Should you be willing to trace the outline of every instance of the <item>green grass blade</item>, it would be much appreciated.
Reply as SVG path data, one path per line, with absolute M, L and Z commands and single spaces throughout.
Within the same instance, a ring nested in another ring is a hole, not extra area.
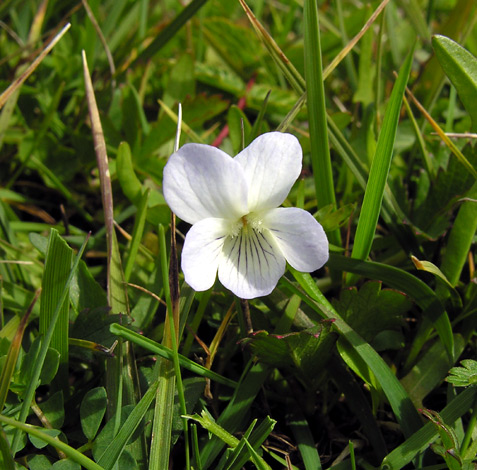
M 103 470 L 105 469 L 77 450 L 73 448 L 59 439 L 51 436 L 46 433 L 40 428 L 20 422 L 6 416 L 0 415 L 0 422 L 12 426 L 49 444 L 55 448 L 61 451 L 70 459 L 76 462 L 86 469 L 89 470 Z
M 113 440 L 98 460 L 98 464 L 105 470 L 111 470 L 119 458 L 125 447 L 144 417 L 156 395 L 159 384 L 159 381 L 156 380 L 149 388 L 139 402 L 134 408 Z
M 320 291 L 309 274 L 300 273 L 290 268 L 294 276 L 309 297 L 302 297 L 312 308 L 324 318 L 333 320 L 335 326 L 338 331 L 347 341 L 373 372 L 385 393 L 405 436 L 409 436 L 419 428 L 421 421 L 407 393 L 389 367 L 370 345 L 363 340 L 340 316 Z M 300 291 L 290 282 L 285 280 L 291 291 L 299 295 Z
M 456 286 L 458 282 L 472 244 L 477 228 L 477 204 L 475 201 L 477 198 L 477 181 L 466 195 L 466 197 L 472 199 L 462 203 L 452 227 L 441 265 L 441 270 L 453 286 Z
M 12 377 L 14 373 L 21 347 L 23 337 L 28 320 L 35 304 L 41 292 L 38 289 L 28 309 L 23 316 L 19 324 L 15 334 L 10 344 L 6 359 L 4 362 L 0 375 L 0 411 L 3 411 L 5 404 Z M 5 330 L 5 326 L 0 329 Z
M 136 258 L 141 242 L 142 236 L 143 236 L 146 219 L 149 196 L 149 190 L 146 190 L 143 195 L 139 203 L 134 226 L 128 254 L 125 266 L 124 273 L 125 282 L 129 282 L 130 277 L 135 263 L 136 263 Z
M 304 10 L 304 21 L 305 29 L 304 34 L 306 90 L 310 133 L 311 157 L 318 209 L 331 204 L 335 207 L 336 203 L 327 129 L 327 117 L 325 99 L 321 47 L 319 28 L 318 7 L 316 0 L 306 0 Z M 331 243 L 340 246 L 339 231 L 329 234 Z
M 366 259 L 370 252 L 381 208 L 386 182 L 390 167 L 401 106 L 412 63 L 413 54 L 410 52 L 401 70 L 392 92 L 385 115 L 383 125 L 378 140 L 375 154 L 372 163 L 356 232 L 352 254 L 352 258 Z M 352 282 L 352 277 L 348 276 L 348 282 Z
M 55 229 L 51 229 L 48 241 L 48 247 L 45 262 L 45 268 L 42 281 L 42 292 L 40 308 L 40 319 L 39 328 L 40 334 L 45 335 L 51 322 L 55 307 L 62 294 L 62 290 L 71 268 L 73 255 L 73 251 L 61 237 Z M 59 386 L 65 390 L 68 388 L 68 348 L 69 326 L 69 298 L 67 297 L 64 301 L 60 309 L 53 334 L 51 338 L 50 347 L 56 349 L 60 355 L 60 365 L 57 378 Z
M 288 423 L 291 429 L 306 470 L 321 470 L 322 466 L 318 452 L 315 446 L 315 441 L 312 434 L 306 419 L 298 409 L 294 409 L 292 418 Z
M 166 359 L 173 360 L 173 351 L 169 348 L 139 334 L 134 332 L 127 328 L 115 323 L 110 326 L 110 331 L 114 334 L 130 341 L 145 349 Z M 208 378 L 222 384 L 233 388 L 237 388 L 237 382 L 222 376 L 191 360 L 183 355 L 178 356 L 180 365 L 190 371 L 200 376 Z
M 184 25 L 187 21 L 193 17 L 196 13 L 208 0 L 193 0 L 178 14 L 160 34 L 156 36 L 152 42 L 143 50 L 133 62 L 130 67 L 134 67 L 140 61 L 146 61 L 152 57 L 168 43 Z
M 380 263 L 357 260 L 331 253 L 330 256 L 329 264 L 339 270 L 346 271 L 361 275 L 366 276 L 372 279 L 381 280 L 393 288 L 404 292 L 412 298 L 419 306 L 424 311 L 423 316 L 433 323 L 446 349 L 447 353 L 450 357 L 454 357 L 454 345 L 452 327 L 448 316 L 441 302 L 433 290 L 421 280 L 409 273 L 400 269 Z
M 427 449 L 429 445 L 438 435 L 437 429 L 433 423 L 429 422 L 422 427 L 402 444 L 391 452 L 383 461 L 380 468 L 383 470 L 397 470 L 403 468 L 420 453 Z M 453 423 L 470 409 L 474 405 L 477 388 L 473 387 L 469 387 L 452 400 L 439 414 L 446 423 Z
M 167 360 L 161 359 L 159 365 L 159 387 L 156 396 L 153 425 L 149 470 L 160 470 L 169 467 L 172 426 L 172 413 L 174 402 L 174 396 L 176 385 L 176 377 L 174 368 L 174 364 Z M 167 306 L 163 343 L 166 347 L 171 348 L 173 339 L 175 339 L 175 334 L 171 334 L 170 325 L 170 320 L 172 316 L 172 303 L 169 282 L 169 275 L 164 228 L 161 224 L 159 230 L 160 254 L 164 294 Z M 177 355 L 177 349 L 174 354 Z M 177 358 L 172 360 L 176 362 Z
M 69 292 L 69 287 L 77 269 L 79 262 L 88 242 L 88 236 L 84 242 L 77 254 L 71 268 L 70 273 L 59 298 L 52 316 L 51 317 L 51 322 L 41 344 L 41 347 L 33 367 L 33 374 L 25 394 L 18 421 L 24 423 L 28 415 L 38 382 L 54 331 L 57 320 L 60 314 L 61 309 Z M 20 436 L 20 432 L 16 432 L 12 446 L 14 455 L 19 445 Z

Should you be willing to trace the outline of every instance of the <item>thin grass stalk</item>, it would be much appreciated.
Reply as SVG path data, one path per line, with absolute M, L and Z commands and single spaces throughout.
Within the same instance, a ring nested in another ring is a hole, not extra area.
M 324 87 L 322 67 L 321 46 L 319 27 L 318 8 L 316 0 L 306 0 L 304 10 L 305 34 L 305 70 L 311 150 L 311 158 L 318 208 L 330 205 L 336 206 L 335 195 L 327 128 L 327 118 Z M 341 246 L 339 231 L 335 231 L 329 234 L 330 242 L 336 245 Z

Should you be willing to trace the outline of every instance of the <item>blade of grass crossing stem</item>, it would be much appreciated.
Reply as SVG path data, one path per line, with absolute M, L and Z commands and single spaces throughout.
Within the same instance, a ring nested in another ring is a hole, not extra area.
M 393 89 L 386 111 L 381 131 L 378 140 L 370 171 L 355 237 L 351 258 L 366 259 L 370 253 L 382 204 L 384 192 L 393 154 L 393 149 L 403 97 L 411 68 L 413 56 L 412 50 L 402 67 Z M 346 282 L 350 285 L 356 280 L 356 276 L 348 274 Z
M 317 0 L 305 0 L 304 14 L 305 34 L 304 32 L 305 69 L 308 115 L 310 133 L 311 157 L 318 208 L 332 204 L 334 207 L 336 204 L 327 129 L 327 115 L 326 111 L 322 63 Z M 341 246 L 339 231 L 335 231 L 329 234 L 330 242 L 338 246 Z
M 349 343 L 358 354 L 366 363 L 374 374 L 379 382 L 389 402 L 405 436 L 408 437 L 421 426 L 421 421 L 409 397 L 397 378 L 385 362 L 367 342 L 366 342 L 343 320 L 317 287 L 312 278 L 309 274 L 300 273 L 291 268 L 290 269 L 295 278 L 313 302 L 307 302 L 311 307 L 324 318 L 333 320 L 333 325 L 338 331 Z M 293 285 L 288 281 L 288 287 L 296 294 L 301 292 Z M 303 301 L 308 299 L 301 293 Z
M 73 448 L 59 439 L 44 432 L 44 429 L 35 426 L 29 425 L 5 416 L 0 415 L 0 422 L 13 427 L 17 428 L 17 431 L 25 432 L 49 444 L 60 451 L 61 451 L 71 460 L 72 460 L 88 470 L 104 470 L 102 467 L 77 450 Z
M 134 67 L 139 61 L 143 62 L 146 61 L 152 57 L 169 42 L 189 19 L 191 19 L 195 14 L 208 0 L 193 0 L 169 23 L 139 55 L 129 67 Z
M 5 362 L 3 363 L 3 367 L 0 376 L 0 412 L 3 411 L 11 381 L 12 376 L 13 376 L 20 351 L 24 333 L 29 317 L 40 294 L 40 290 L 38 290 L 24 315 L 21 320 L 14 337 L 11 342 L 9 348 Z
M 217 424 L 231 433 L 238 431 L 243 424 L 248 411 L 262 387 L 263 383 L 269 375 L 270 368 L 264 364 L 258 363 L 254 365 L 250 362 L 246 367 L 243 373 L 238 386 L 235 391 L 229 403 L 218 419 Z M 201 452 L 201 456 L 204 469 L 208 469 L 218 455 L 225 445 L 220 439 L 213 437 L 206 443 Z
M 155 397 L 159 386 L 160 386 L 160 381 L 156 379 L 151 385 L 142 398 L 129 415 L 120 430 L 105 450 L 99 459 L 98 464 L 105 470 L 111 470 L 114 466 L 129 441 L 144 417 Z
M 434 291 L 426 284 L 418 278 L 411 274 L 398 268 L 380 263 L 358 260 L 343 256 L 331 253 L 329 263 L 337 269 L 354 273 L 385 282 L 386 284 L 395 289 L 403 292 L 411 297 L 423 311 L 423 316 L 433 323 L 440 338 L 444 345 L 449 356 L 453 358 L 454 344 L 452 327 L 448 316 L 442 304 Z
M 174 353 L 171 349 L 139 334 L 132 331 L 131 330 L 116 323 L 113 323 L 110 327 L 111 333 L 124 338 L 151 352 L 169 360 L 172 361 Z M 232 388 L 236 388 L 238 383 L 214 372 L 182 355 L 178 355 L 180 365 L 190 371 L 200 376 L 205 377 Z
M 42 282 L 42 292 L 40 308 L 39 331 L 41 335 L 45 335 L 51 322 L 55 307 L 62 294 L 62 290 L 71 268 L 73 254 L 72 250 L 60 236 L 57 230 L 51 228 L 50 232 Z M 68 384 L 68 355 L 69 309 L 69 295 L 61 306 L 51 340 L 50 346 L 58 351 L 60 355 L 60 363 L 57 375 L 55 379 L 58 386 L 65 392 L 67 392 Z
M 385 457 L 380 468 L 382 470 L 398 470 L 403 468 L 420 453 L 426 450 L 430 444 L 438 437 L 438 432 L 436 427 L 432 422 L 428 422 L 404 442 Z M 453 423 L 472 408 L 474 406 L 477 387 L 469 387 L 457 396 L 439 413 L 444 422 L 449 423 Z
M 89 237 L 87 237 L 77 254 L 70 270 L 70 273 L 55 307 L 53 315 L 51 317 L 51 322 L 44 336 L 33 370 L 32 378 L 25 392 L 24 398 L 18 419 L 19 423 L 24 423 L 29 413 L 30 405 L 32 403 L 41 372 L 54 331 L 56 323 L 60 314 L 61 308 L 67 297 L 69 291 L 69 287 L 77 269 L 79 262 L 87 244 Z M 19 428 L 15 435 L 12 446 L 12 451 L 14 456 L 19 446 L 19 442 L 21 433 Z

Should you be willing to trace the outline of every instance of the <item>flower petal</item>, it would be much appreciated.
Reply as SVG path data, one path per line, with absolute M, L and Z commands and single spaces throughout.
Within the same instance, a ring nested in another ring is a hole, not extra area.
M 238 219 L 247 212 L 247 183 L 241 166 L 232 158 L 222 151 L 214 147 L 201 144 L 186 144 L 170 157 L 164 169 L 163 190 L 166 201 L 174 213 L 183 220 L 192 224 L 206 218 L 219 218 Z
M 224 244 L 222 261 L 220 261 L 218 273 L 220 282 L 240 298 L 247 299 L 268 295 L 275 287 L 279 279 L 284 273 L 286 265 L 285 259 L 276 245 L 272 237 L 266 232 L 260 232 L 250 229 L 243 229 L 236 237 L 227 237 Z
M 249 187 L 248 204 L 250 212 L 275 208 L 282 204 L 294 183 L 300 174 L 302 166 L 302 149 L 297 139 L 293 135 L 279 132 L 272 132 L 261 135 L 233 159 L 242 164 Z
M 268 228 L 289 264 L 298 271 L 307 272 L 311 272 L 320 268 L 325 264 L 329 256 L 329 247 L 327 238 L 323 228 L 310 213 L 298 208 L 277 208 L 267 212 L 264 216 L 263 221 L 263 225 Z
M 187 233 L 181 256 L 181 266 L 187 283 L 196 291 L 203 291 L 212 287 L 215 281 L 225 239 L 229 228 L 227 222 L 223 219 L 208 218 L 200 221 L 193 225 Z

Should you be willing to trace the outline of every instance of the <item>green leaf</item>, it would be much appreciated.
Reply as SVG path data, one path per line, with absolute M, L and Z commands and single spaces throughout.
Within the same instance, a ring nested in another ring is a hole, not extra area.
M 48 445 L 48 442 L 34 435 L 30 435 L 30 440 L 33 445 L 38 449 L 42 449 Z M 57 429 L 43 429 L 42 431 L 44 435 L 45 434 L 54 438 L 60 435 L 61 431 Z
M 383 470 L 396 470 L 404 468 L 413 459 L 420 453 L 426 450 L 431 442 L 435 439 L 438 433 L 436 428 L 431 422 L 423 426 L 403 443 L 396 448 L 385 457 L 380 468 Z M 441 418 L 446 422 L 454 422 L 473 407 L 477 388 L 470 387 L 454 398 L 440 413 Z
M 28 459 L 28 463 L 30 470 L 50 470 L 52 465 L 51 463 L 45 455 L 39 454 L 32 457 L 34 458 Z
M 382 357 L 345 322 L 320 291 L 309 274 L 300 273 L 290 267 L 290 270 L 305 292 L 305 295 L 285 278 L 287 288 L 297 295 L 301 295 L 302 299 L 322 317 L 334 321 L 334 326 L 339 333 L 351 346 L 372 371 L 387 397 L 395 415 L 401 426 L 405 435 L 408 436 L 420 427 L 420 421 L 412 402 L 404 389 Z
M 106 411 L 107 403 L 107 395 L 104 387 L 98 387 L 88 391 L 82 401 L 80 408 L 80 413 L 81 425 L 84 435 L 90 440 L 94 439 L 98 431 Z
M 51 468 L 53 470 L 81 470 L 81 466 L 77 463 L 68 459 L 63 459 L 54 463 Z
M 298 332 L 281 335 L 270 334 L 265 331 L 254 332 L 253 336 L 244 339 L 241 343 L 249 345 L 259 360 L 276 367 L 284 367 L 296 373 L 305 382 L 313 382 L 319 375 L 329 358 L 336 339 L 336 335 L 330 334 L 331 322 L 324 321 L 315 327 Z
M 445 380 L 457 387 L 465 387 L 471 385 L 477 384 L 477 361 L 470 359 L 463 359 L 461 363 L 463 367 L 454 367 L 449 371 L 449 375 Z
M 41 404 L 41 409 L 50 424 L 54 428 L 59 429 L 63 426 L 65 415 L 63 393 L 61 390 L 49 397 L 47 401 Z
M 440 35 L 434 35 L 432 38 L 432 44 L 438 60 L 444 71 L 454 85 L 461 100 L 472 120 L 472 131 L 477 133 L 477 108 L 475 105 L 475 99 L 477 92 L 477 58 L 473 56 L 470 52 L 448 37 Z
M 339 300 L 333 301 L 333 305 L 347 323 L 365 339 L 369 342 L 380 332 L 402 326 L 404 314 L 409 310 L 412 305 L 409 299 L 400 292 L 390 289 L 381 289 L 382 282 L 371 281 L 365 283 L 359 290 L 355 287 L 341 291 Z

